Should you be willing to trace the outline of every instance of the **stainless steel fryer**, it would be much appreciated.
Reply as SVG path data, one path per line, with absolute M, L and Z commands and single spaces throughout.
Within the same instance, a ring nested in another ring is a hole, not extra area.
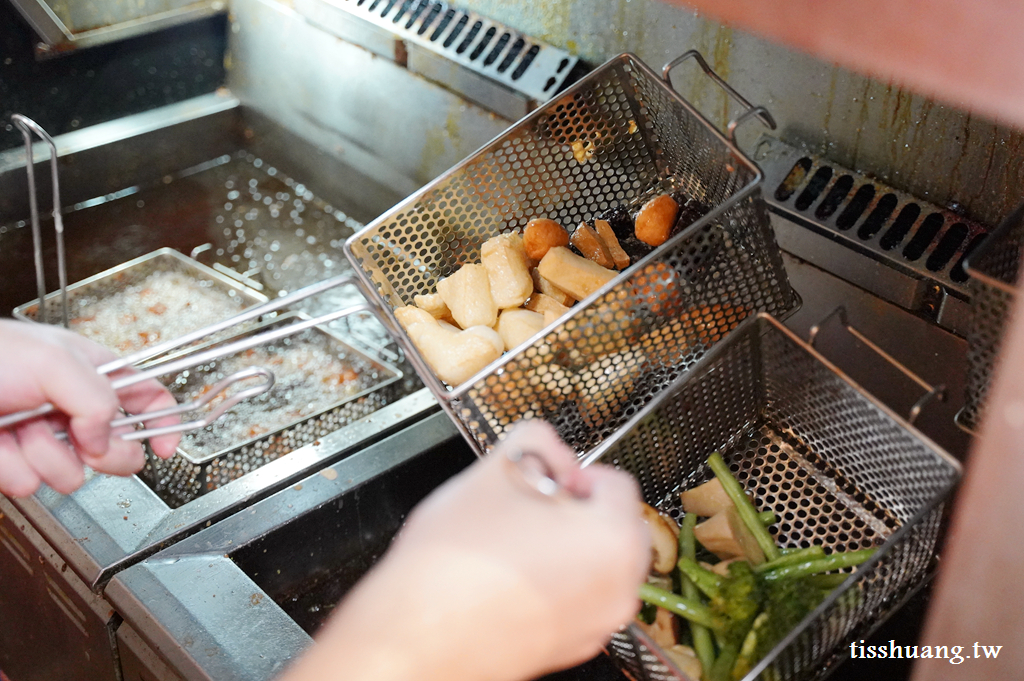
M 799 304 L 789 284 L 759 191 L 761 171 L 736 147 L 733 132 L 741 121 L 756 116 L 772 122 L 762 108 L 752 106 L 713 73 L 698 53 L 691 52 L 668 64 L 660 77 L 631 54 L 611 60 L 347 241 L 345 249 L 365 285 L 375 291 L 412 364 L 479 454 L 490 449 L 517 420 L 540 417 L 553 423 L 570 446 L 583 453 L 606 439 L 743 318 L 761 310 L 784 316 Z M 569 226 L 638 199 L 655 187 L 672 187 L 708 206 L 709 211 L 518 349 L 510 351 L 458 387 L 447 387 L 436 377 L 392 314 L 394 307 L 412 304 L 414 295 L 432 292 L 438 280 L 479 257 L 479 246 L 490 236 L 521 229 L 531 218 L 547 216 Z M 747 110 L 722 135 L 672 89 L 669 74 L 676 64 L 692 57 Z M 584 385 L 574 399 L 566 384 L 575 381 Z M 595 407 L 582 414 L 582 392 Z
M 712 477 L 704 462 L 711 452 L 718 450 L 761 510 L 773 510 L 780 520 L 770 529 L 779 546 L 801 548 L 819 544 L 829 551 L 880 547 L 872 559 L 851 573 L 850 577 L 743 677 L 745 681 L 819 678 L 831 671 L 830 658 L 853 636 L 862 636 L 883 621 L 927 576 L 938 540 L 944 500 L 960 477 L 960 465 L 919 432 L 849 380 L 838 369 L 771 317 L 763 314 L 750 318 L 631 420 L 620 437 L 612 438 L 587 458 L 628 470 L 639 481 L 645 501 L 678 519 L 682 512 L 678 494 Z M 686 679 L 674 664 L 640 631 L 632 627 L 614 636 L 611 647 L 617 661 L 634 679 Z

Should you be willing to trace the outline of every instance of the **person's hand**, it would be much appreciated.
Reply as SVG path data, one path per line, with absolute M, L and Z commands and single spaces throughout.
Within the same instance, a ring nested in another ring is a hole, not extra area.
M 155 380 L 134 385 L 115 394 L 109 381 L 122 373 L 100 377 L 94 367 L 117 358 L 112 352 L 73 333 L 56 327 L 0 319 L 0 415 L 36 408 L 47 402 L 53 402 L 59 413 L 0 430 L 0 493 L 14 497 L 32 495 L 43 481 L 58 492 L 71 493 L 84 482 L 84 464 L 99 472 L 118 475 L 129 475 L 141 469 L 145 462 L 141 443 L 123 440 L 108 424 L 118 416 L 121 405 L 132 414 L 174 406 L 174 397 Z M 173 454 L 179 439 L 176 434 L 152 438 L 150 443 L 154 453 L 165 458 Z M 177 421 L 176 416 L 148 422 L 149 426 L 171 425 Z M 64 430 L 70 440 L 65 444 L 54 435 Z
M 444 484 L 416 508 L 385 558 L 343 601 L 333 621 L 327 625 L 311 655 L 294 669 L 288 681 L 339 679 L 485 679 L 498 681 L 529 678 L 584 661 L 597 654 L 612 634 L 638 611 L 637 588 L 646 576 L 650 558 L 649 535 L 640 517 L 639 487 L 629 475 L 600 465 L 579 469 L 576 458 L 547 424 L 532 422 L 519 425 L 493 454 Z M 508 447 L 538 453 L 548 462 L 557 480 L 574 498 L 547 499 L 528 487 L 503 454 Z

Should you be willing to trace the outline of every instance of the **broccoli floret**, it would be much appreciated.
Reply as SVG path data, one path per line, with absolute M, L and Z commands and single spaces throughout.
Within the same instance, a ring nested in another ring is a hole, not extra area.
M 775 644 L 791 631 L 813 610 L 818 606 L 828 593 L 806 579 L 796 579 L 771 582 L 765 582 L 765 606 L 764 611 L 767 617 L 759 633 L 757 649 L 758 659 L 768 653 Z
M 710 604 L 712 611 L 727 624 L 721 632 L 723 640 L 734 644 L 738 648 L 750 627 L 752 621 L 762 609 L 765 593 L 763 582 L 754 572 L 749 563 L 745 561 L 735 561 L 729 565 L 728 576 L 723 579 L 718 595 L 712 598 Z

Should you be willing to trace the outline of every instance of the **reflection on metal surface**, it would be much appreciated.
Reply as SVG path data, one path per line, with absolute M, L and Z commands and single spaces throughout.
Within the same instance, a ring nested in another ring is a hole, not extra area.
M 36 47 L 41 57 L 70 50 L 104 44 L 182 24 L 227 11 L 224 0 L 116 0 L 101 2 L 82 2 L 74 0 L 10 0 L 43 41 Z

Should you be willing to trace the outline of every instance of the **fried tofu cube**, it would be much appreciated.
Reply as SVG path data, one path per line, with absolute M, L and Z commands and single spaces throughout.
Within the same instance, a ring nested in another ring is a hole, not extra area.
M 509 233 L 490 238 L 481 246 L 481 261 L 488 274 L 490 285 L 490 292 L 495 304 L 501 309 L 511 309 L 520 307 L 530 296 L 533 291 L 533 282 L 522 238 L 519 234 Z
M 437 291 L 450 310 L 453 318 L 463 330 L 473 326 L 493 327 L 497 320 L 498 307 L 492 296 L 488 271 L 482 265 L 466 264 L 450 276 L 437 282 Z
M 578 256 L 565 247 L 556 247 L 549 250 L 538 266 L 539 273 L 560 289 L 568 293 L 578 300 L 582 300 L 616 277 L 617 272 L 601 266 L 594 262 Z

